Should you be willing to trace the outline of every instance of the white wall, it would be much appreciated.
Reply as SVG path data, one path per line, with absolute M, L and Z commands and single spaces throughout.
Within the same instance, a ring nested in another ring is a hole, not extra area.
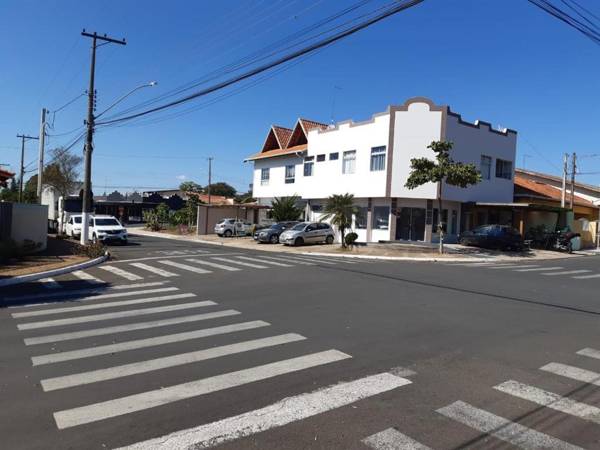
M 407 111 L 396 111 L 394 125 L 392 173 L 391 188 L 391 197 L 436 199 L 437 188 L 435 184 L 429 183 L 413 190 L 408 189 L 404 187 L 410 172 L 410 159 L 420 157 L 432 158 L 433 152 L 426 147 L 433 141 L 440 139 L 442 118 L 442 111 L 430 111 L 428 103 L 417 103 L 409 104 Z
M 293 155 L 291 156 L 283 156 L 254 161 L 253 186 L 253 197 L 260 199 L 296 195 L 301 195 L 302 177 L 302 158 Z M 295 174 L 295 183 L 285 184 L 285 165 L 296 165 Z M 268 185 L 261 185 L 261 169 L 266 167 L 270 168 L 270 177 Z
M 511 132 L 505 135 L 491 131 L 487 125 L 482 123 L 478 128 L 459 122 L 459 118 L 453 115 L 448 115 L 446 126 L 446 140 L 453 142 L 454 146 L 451 154 L 454 160 L 474 164 L 479 169 L 482 155 L 490 156 L 492 160 L 490 180 L 483 180 L 477 185 L 464 189 L 452 186 L 444 185 L 442 198 L 464 202 L 468 201 L 489 202 L 504 202 L 508 203 L 513 201 L 513 186 L 516 149 L 516 134 Z M 495 171 L 497 158 L 513 162 L 513 173 L 511 179 L 496 178 Z
M 35 251 L 40 251 L 45 249 L 47 245 L 48 211 L 48 207 L 45 205 L 13 203 L 12 208 L 11 238 L 17 242 L 22 244 L 26 239 L 40 244 L 40 247 Z

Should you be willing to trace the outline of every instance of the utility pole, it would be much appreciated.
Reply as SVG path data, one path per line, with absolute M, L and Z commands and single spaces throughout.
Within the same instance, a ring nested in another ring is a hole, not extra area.
M 97 47 L 110 43 L 114 43 L 122 45 L 126 45 L 125 39 L 119 40 L 109 37 L 105 34 L 100 36 L 96 32 L 88 33 L 84 29 L 80 35 L 92 38 L 90 75 L 88 93 L 88 108 L 86 124 L 87 126 L 87 132 L 84 150 L 84 180 L 82 204 L 82 226 L 80 243 L 83 245 L 88 245 L 89 217 L 91 210 L 92 197 L 91 190 L 91 168 L 93 145 L 94 122 L 95 120 L 94 113 L 95 93 L 95 71 L 96 51 Z M 98 40 L 105 41 L 101 44 L 97 45 Z
M 575 152 L 573 152 L 572 157 L 572 165 L 571 170 L 572 168 L 571 177 L 571 182 L 570 203 L 570 210 L 574 210 L 575 187 L 575 183 L 576 167 L 577 169 L 576 163 L 577 157 Z
M 208 185 L 207 189 L 208 199 L 208 204 L 210 207 L 211 201 L 211 193 L 212 173 L 212 163 L 213 157 L 208 157 L 209 168 L 208 173 Z
M 563 160 L 563 173 L 562 180 L 561 201 L 561 207 L 565 209 L 566 203 L 566 186 L 567 182 L 568 166 L 568 162 L 569 154 L 565 152 Z
M 21 161 L 20 170 L 19 193 L 19 202 L 22 202 L 23 198 L 23 189 L 24 167 L 25 141 L 30 139 L 35 140 L 39 138 L 26 135 L 21 135 L 17 134 L 17 138 L 21 138 Z
M 45 133 L 46 108 L 42 108 L 41 112 L 41 116 L 39 138 L 39 151 L 38 170 L 37 191 L 37 195 L 38 201 L 41 205 L 42 185 L 42 181 L 44 162 Z

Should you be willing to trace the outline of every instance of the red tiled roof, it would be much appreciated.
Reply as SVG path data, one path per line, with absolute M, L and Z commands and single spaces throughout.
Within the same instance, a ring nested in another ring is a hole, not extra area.
M 272 128 L 279 143 L 281 149 L 285 149 L 286 148 L 290 138 L 293 130 L 291 129 L 279 126 L 273 125 Z
M 215 195 L 211 195 L 211 204 L 231 204 L 233 203 L 233 199 L 228 199 L 227 197 L 223 196 Z M 187 192 L 188 196 L 191 195 L 195 196 L 201 201 L 205 203 L 208 203 L 208 194 L 204 194 L 192 192 Z
M 12 178 L 15 174 L 5 170 L 0 169 L 0 186 L 6 186 L 6 181 Z
M 297 120 L 301 123 L 304 130 L 306 134 L 314 129 L 324 129 L 328 128 L 328 125 L 314 121 L 301 118 Z
M 516 174 L 514 179 L 515 191 L 515 197 L 523 196 L 527 196 L 528 192 L 523 192 L 523 190 L 530 191 L 535 195 L 559 202 L 561 201 L 561 191 L 553 186 L 543 183 L 528 179 Z M 594 203 L 582 197 L 575 195 L 574 199 L 576 205 L 580 206 L 595 207 Z M 570 198 L 568 194 L 566 198 Z
M 246 161 L 249 161 L 262 159 L 280 156 L 293 155 L 293 154 L 305 151 L 307 147 L 306 143 L 283 149 L 279 149 L 273 150 L 266 152 L 260 152 L 250 156 L 250 157 L 246 158 Z

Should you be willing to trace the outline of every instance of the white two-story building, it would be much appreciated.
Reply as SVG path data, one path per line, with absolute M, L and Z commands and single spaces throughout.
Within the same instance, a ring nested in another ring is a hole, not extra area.
M 437 221 L 437 185 L 432 182 L 411 191 L 404 186 L 410 171 L 410 158 L 423 157 L 434 158 L 434 153 L 426 147 L 433 141 L 444 140 L 453 142 L 454 146 L 451 156 L 457 161 L 475 164 L 481 172 L 482 180 L 480 184 L 464 189 L 443 185 L 443 207 L 442 218 L 447 224 L 447 233 L 450 238 L 470 226 L 468 217 L 461 217 L 461 204 L 469 202 L 511 203 L 513 199 L 513 183 L 516 148 L 516 132 L 509 129 L 497 130 L 484 121 L 466 122 L 446 105 L 437 105 L 427 98 L 418 97 L 407 100 L 403 105 L 392 105 L 384 112 L 373 115 L 371 119 L 363 122 L 343 121 L 332 126 L 300 118 L 292 129 L 272 125 L 261 151 L 246 159 L 254 164 L 253 195 L 262 204 L 270 204 L 274 197 L 297 195 L 305 202 L 305 220 L 318 220 L 328 197 L 333 194 L 352 193 L 360 212 L 353 219 L 353 228 L 362 242 L 404 240 L 433 242 L 439 237 L 434 232 Z

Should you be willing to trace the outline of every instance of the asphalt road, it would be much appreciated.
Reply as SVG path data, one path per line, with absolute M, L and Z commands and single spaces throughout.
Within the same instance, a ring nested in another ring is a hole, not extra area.
M 130 246 L 113 248 L 116 260 L 81 272 L 3 290 L 0 312 L 0 432 L 3 449 L 193 448 L 254 449 L 313 449 L 600 448 L 600 257 L 480 265 L 476 264 L 352 261 L 332 257 L 292 256 L 241 250 L 154 238 L 132 237 Z

